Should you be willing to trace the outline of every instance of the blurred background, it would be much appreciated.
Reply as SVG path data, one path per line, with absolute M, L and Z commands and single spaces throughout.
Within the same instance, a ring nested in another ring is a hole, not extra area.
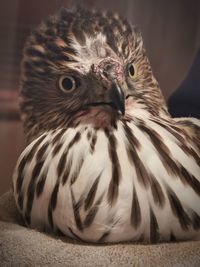
M 137 24 L 142 32 L 147 52 L 155 75 L 166 99 L 169 97 L 185 78 L 197 52 L 200 47 L 200 0 L 175 0 L 171 1 L 161 0 L 93 0 L 78 1 L 74 0 L 73 3 L 81 3 L 90 8 L 95 6 L 100 8 L 107 9 L 116 10 L 135 24 Z M 17 158 L 25 145 L 22 126 L 19 119 L 18 106 L 18 97 L 20 69 L 20 63 L 23 51 L 22 51 L 25 40 L 33 28 L 39 24 L 41 20 L 50 14 L 54 14 L 61 6 L 70 6 L 72 1 L 62 0 L 37 0 L 33 1 L 21 0 L 8 0 L 4 1 L 0 1 L 0 195 L 6 191 L 11 187 L 11 182 L 12 174 Z

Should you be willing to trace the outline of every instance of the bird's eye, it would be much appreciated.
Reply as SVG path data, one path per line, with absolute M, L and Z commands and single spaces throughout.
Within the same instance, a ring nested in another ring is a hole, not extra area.
M 129 67 L 128 70 L 129 77 L 132 78 L 132 79 L 137 77 L 137 70 L 136 66 L 132 63 Z
M 69 76 L 61 76 L 59 79 L 59 88 L 64 92 L 68 92 L 73 90 L 76 89 L 77 86 L 76 81 L 73 77 Z

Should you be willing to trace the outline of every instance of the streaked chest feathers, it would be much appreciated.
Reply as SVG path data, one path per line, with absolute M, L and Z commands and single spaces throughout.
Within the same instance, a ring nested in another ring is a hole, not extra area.
M 161 241 L 195 239 L 199 239 L 200 219 L 200 162 L 198 146 L 187 136 L 187 131 L 171 122 L 153 118 L 143 119 L 139 117 L 129 116 L 129 118 L 119 120 L 114 127 L 99 128 L 84 124 L 74 127 L 46 132 L 30 144 L 23 152 L 18 162 L 14 175 L 14 193 L 18 207 L 28 225 L 35 228 L 59 231 L 71 237 L 93 242 L 110 242 L 131 240 L 156 242 Z M 193 124 L 197 127 L 194 120 Z

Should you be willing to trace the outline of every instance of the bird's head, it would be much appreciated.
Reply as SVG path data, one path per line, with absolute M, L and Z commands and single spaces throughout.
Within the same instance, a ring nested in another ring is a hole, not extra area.
M 144 49 L 141 34 L 124 19 L 115 14 L 80 9 L 72 10 L 62 9 L 57 15 L 50 17 L 44 22 L 30 35 L 25 46 L 22 67 L 21 92 L 21 108 L 22 118 L 27 136 L 30 140 L 45 130 L 72 126 L 81 123 L 93 123 L 98 127 L 103 127 L 109 124 L 114 126 L 116 121 L 128 115 L 139 107 L 153 116 L 158 116 L 165 111 L 165 104 L 157 82 L 154 77 Z

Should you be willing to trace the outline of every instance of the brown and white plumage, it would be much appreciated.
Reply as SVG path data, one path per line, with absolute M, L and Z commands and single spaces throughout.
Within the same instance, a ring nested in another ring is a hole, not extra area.
M 44 23 L 29 37 L 24 53 L 21 98 L 21 110 L 26 134 L 30 143 L 19 158 L 13 177 L 14 193 L 17 205 L 24 218 L 27 225 L 40 229 L 49 229 L 61 232 L 71 237 L 94 242 L 110 242 L 130 240 L 140 240 L 153 242 L 175 240 L 200 239 L 200 121 L 192 118 L 172 119 L 168 112 L 157 82 L 154 77 L 144 49 L 140 33 L 117 15 L 80 9 L 73 11 L 64 10 Z

